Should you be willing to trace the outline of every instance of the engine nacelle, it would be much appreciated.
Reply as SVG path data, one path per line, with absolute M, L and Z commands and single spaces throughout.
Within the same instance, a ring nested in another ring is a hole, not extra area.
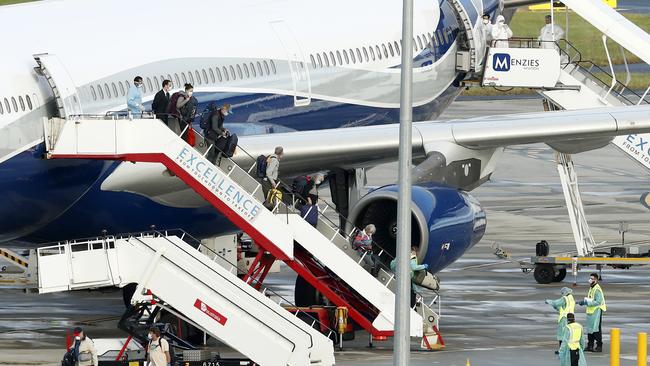
M 413 186 L 412 191 L 411 245 L 418 248 L 418 262 L 429 264 L 429 272 L 436 273 L 455 261 L 480 240 L 485 233 L 486 225 L 486 214 L 476 199 L 464 191 L 431 183 L 425 185 Z M 394 185 L 382 187 L 373 191 L 361 199 L 350 213 L 350 221 L 357 227 L 362 228 L 371 223 L 375 225 L 377 230 L 373 237 L 374 241 L 391 255 L 381 257 L 385 263 L 395 256 L 397 227 L 397 204 L 398 188 Z

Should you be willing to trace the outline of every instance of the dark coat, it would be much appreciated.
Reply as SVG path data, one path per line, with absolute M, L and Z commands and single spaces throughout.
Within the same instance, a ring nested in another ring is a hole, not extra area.
M 164 90 L 160 90 L 160 91 L 156 93 L 152 104 L 152 109 L 159 119 L 166 121 L 167 119 L 165 113 L 167 113 L 168 107 L 170 100 L 169 92 L 165 93 Z

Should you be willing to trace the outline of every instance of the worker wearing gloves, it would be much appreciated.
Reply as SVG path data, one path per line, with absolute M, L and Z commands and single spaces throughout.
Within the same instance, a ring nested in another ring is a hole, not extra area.
M 513 32 L 505 22 L 503 15 L 498 15 L 495 23 L 492 27 L 492 38 L 495 43 L 493 47 L 500 48 L 509 48 L 509 43 L 508 39 L 513 36 Z
M 575 315 L 572 313 L 567 313 L 567 323 L 559 353 L 560 361 L 560 366 L 587 366 L 586 359 L 583 351 L 584 347 L 584 343 L 583 327 L 579 324 L 575 322 Z
M 558 347 L 562 347 L 562 341 L 565 337 L 565 333 L 567 330 L 567 314 L 574 313 L 576 303 L 572 294 L 572 289 L 565 287 L 563 287 L 560 292 L 562 296 L 556 300 L 551 300 L 549 299 L 545 300 L 545 303 L 551 305 L 554 309 L 558 311 L 557 327 L 556 334 L 556 338 L 559 343 Z M 556 354 L 560 353 L 556 350 Z
M 416 246 L 411 248 L 410 263 L 410 277 L 412 281 L 411 298 L 411 307 L 415 306 L 416 298 L 416 293 L 419 293 L 419 287 L 413 280 L 415 272 L 423 270 L 428 270 L 429 266 L 428 264 L 418 264 L 417 254 L 417 250 Z M 390 266 L 391 270 L 395 273 L 397 269 L 397 257 L 390 262 Z
M 537 38 L 540 42 L 540 47 L 544 49 L 558 49 L 555 42 L 563 38 L 564 36 L 564 32 L 562 28 L 556 24 L 552 24 L 552 19 L 550 15 L 546 15 L 545 20 L 545 25 L 541 28 L 540 32 L 540 36 Z
M 589 278 L 590 288 L 587 297 L 580 301 L 578 304 L 586 307 L 587 320 L 586 329 L 588 336 L 587 346 L 584 351 L 591 352 L 602 352 L 602 331 L 601 327 L 602 317 L 602 313 L 607 310 L 603 291 L 599 284 L 599 277 L 597 273 L 592 273 Z

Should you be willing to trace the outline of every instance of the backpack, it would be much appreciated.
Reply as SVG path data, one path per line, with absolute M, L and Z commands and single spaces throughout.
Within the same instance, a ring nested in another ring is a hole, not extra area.
M 211 119 L 213 115 L 218 109 L 216 104 L 212 102 L 209 106 L 204 109 L 201 113 L 200 122 L 199 124 L 201 129 L 205 130 L 211 128 Z
M 314 184 L 314 183 L 310 176 L 301 176 L 294 178 L 291 188 L 292 188 L 292 193 L 299 195 L 300 200 L 305 200 Z
M 65 353 L 61 362 L 61 366 L 75 366 L 76 362 L 74 352 L 74 348 L 72 348 Z
M 167 113 L 175 117 L 175 118 L 179 118 L 180 117 L 180 113 L 176 106 L 179 98 L 183 95 L 181 92 L 176 92 L 172 94 L 167 110 Z
M 259 178 L 266 178 L 267 161 L 268 160 L 267 156 L 263 155 L 259 155 L 256 159 L 256 176 Z
M 303 219 L 311 225 L 315 227 L 317 226 L 318 222 L 318 209 L 317 205 L 308 205 L 306 204 L 300 207 L 300 214 Z

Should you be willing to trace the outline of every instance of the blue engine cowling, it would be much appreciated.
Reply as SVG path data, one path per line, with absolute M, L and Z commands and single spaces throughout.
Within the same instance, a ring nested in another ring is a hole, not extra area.
M 419 262 L 429 264 L 429 271 L 436 273 L 455 261 L 480 240 L 485 233 L 486 225 L 486 215 L 478 201 L 466 192 L 461 190 L 431 183 L 427 185 L 412 186 L 412 246 L 418 247 Z M 372 239 L 388 252 L 391 256 L 382 256 L 382 261 L 387 262 L 395 255 L 397 226 L 397 202 L 398 188 L 394 185 L 382 187 L 373 191 L 361 199 L 350 213 L 350 220 L 357 227 L 362 228 L 371 223 L 378 229 Z

